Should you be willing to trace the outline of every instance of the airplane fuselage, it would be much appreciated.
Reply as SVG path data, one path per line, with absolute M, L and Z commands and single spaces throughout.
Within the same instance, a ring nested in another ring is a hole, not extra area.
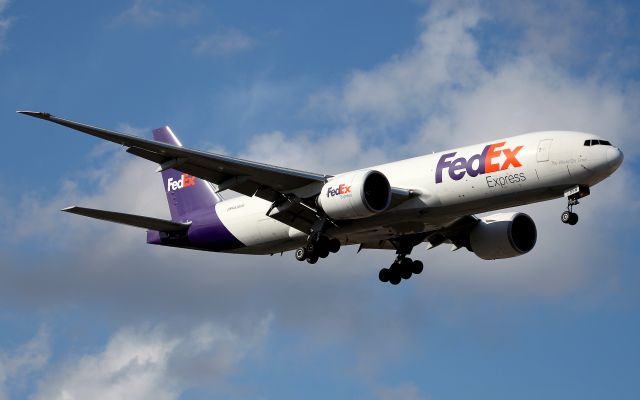
M 621 150 L 609 145 L 584 145 L 590 140 L 600 140 L 598 136 L 589 133 L 549 131 L 526 134 L 366 168 L 381 172 L 387 177 L 392 187 L 411 188 L 417 196 L 392 209 L 370 217 L 339 222 L 327 229 L 327 233 L 339 239 L 344 245 L 434 230 L 457 216 L 485 212 L 562 197 L 567 189 L 578 185 L 591 187 L 611 174 L 619 165 L 622 159 Z M 236 253 L 253 254 L 268 254 L 295 249 L 306 241 L 307 234 L 267 216 L 271 203 L 258 197 L 241 196 L 219 202 L 214 208 L 221 223 L 244 246 L 222 250 Z

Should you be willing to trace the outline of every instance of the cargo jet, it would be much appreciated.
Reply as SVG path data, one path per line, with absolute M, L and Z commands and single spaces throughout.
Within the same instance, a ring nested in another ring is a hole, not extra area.
M 171 213 L 171 220 L 72 206 L 62 211 L 147 229 L 147 243 L 199 250 L 245 254 L 272 254 L 295 250 L 296 259 L 312 264 L 347 245 L 358 245 L 360 249 L 395 249 L 396 257 L 392 265 L 379 271 L 379 281 L 395 284 L 423 271 L 423 262 L 408 257 L 414 247 L 425 243 L 429 249 L 448 242 L 454 250 L 464 248 L 487 260 L 520 256 L 532 250 L 537 240 L 537 229 L 531 217 L 521 212 L 498 213 L 479 218 L 475 214 L 563 197 L 567 197 L 567 209 L 561 215 L 561 222 L 574 226 L 579 219 L 573 209 L 592 187 L 613 173 L 622 163 L 623 153 L 608 141 L 590 133 L 550 131 L 525 134 L 334 175 L 307 172 L 185 148 L 168 126 L 154 130 L 152 140 L 82 124 L 41 112 L 18 111 L 23 114 L 59 124 L 126 147 L 127 152 L 158 164 Z M 244 196 L 223 200 L 219 192 L 230 189 Z

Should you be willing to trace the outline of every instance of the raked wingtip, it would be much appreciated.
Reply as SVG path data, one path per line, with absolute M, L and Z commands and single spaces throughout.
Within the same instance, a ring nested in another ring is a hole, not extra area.
M 44 119 L 48 119 L 52 116 L 51 115 L 50 113 L 33 111 L 22 110 L 18 110 L 17 113 L 37 118 Z

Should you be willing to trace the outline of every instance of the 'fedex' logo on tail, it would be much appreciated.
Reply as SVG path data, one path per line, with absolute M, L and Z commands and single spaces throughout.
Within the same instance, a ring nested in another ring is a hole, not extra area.
M 501 142 L 485 146 L 481 154 L 472 155 L 468 160 L 463 157 L 452 159 L 458 153 L 454 152 L 442 155 L 436 167 L 435 182 L 440 184 L 442 180 L 443 169 L 448 169 L 448 174 L 452 180 L 460 180 L 467 174 L 472 177 L 482 174 L 508 169 L 510 166 L 517 167 L 523 166 L 516 157 L 517 154 L 524 146 L 518 146 L 514 149 L 505 148 L 501 149 L 507 142 Z M 506 158 L 502 164 L 497 160 L 503 153 Z
M 167 181 L 167 191 L 169 192 L 196 185 L 195 184 L 195 177 L 187 174 L 183 174 L 179 180 L 174 180 L 174 178 L 169 178 Z

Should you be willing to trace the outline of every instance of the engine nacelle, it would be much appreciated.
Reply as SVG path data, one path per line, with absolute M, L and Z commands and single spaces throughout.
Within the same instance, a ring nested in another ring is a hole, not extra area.
M 372 170 L 363 170 L 336 176 L 323 186 L 318 198 L 318 204 L 327 215 L 334 219 L 355 219 L 367 217 L 384 211 L 389 207 L 391 200 L 391 188 L 388 180 L 385 175 L 380 172 Z
M 513 257 L 522 255 L 530 251 L 535 246 L 537 238 L 537 232 L 535 224 L 531 217 L 523 213 L 501 213 L 488 216 L 481 219 L 471 232 L 470 237 L 470 242 L 471 250 L 479 257 L 486 260 L 500 259 Z

